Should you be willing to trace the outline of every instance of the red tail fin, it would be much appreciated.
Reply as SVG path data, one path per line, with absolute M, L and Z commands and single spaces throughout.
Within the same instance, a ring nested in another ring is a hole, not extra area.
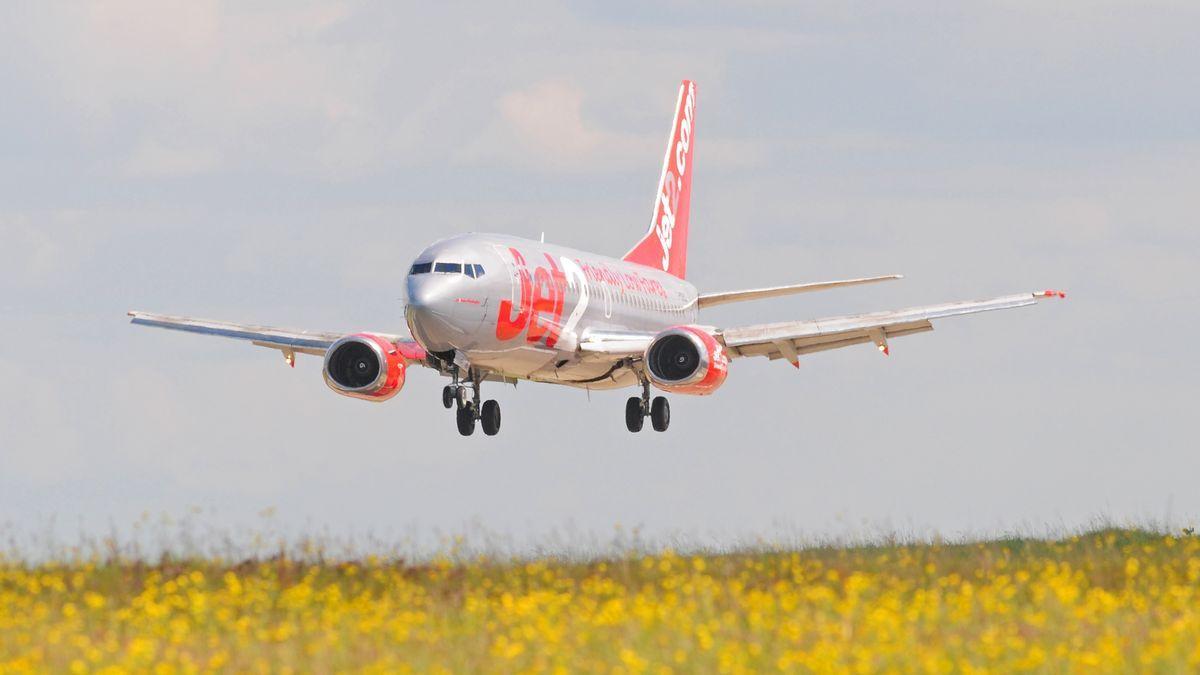
M 650 227 L 644 238 L 624 256 L 624 260 L 662 269 L 680 278 L 685 278 L 693 152 L 695 144 L 695 112 L 696 88 L 693 82 L 684 79 L 681 86 Z

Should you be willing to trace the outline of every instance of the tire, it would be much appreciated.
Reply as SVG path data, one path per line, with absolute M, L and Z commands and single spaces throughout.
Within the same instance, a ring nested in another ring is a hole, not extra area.
M 659 396 L 653 399 L 651 410 L 651 417 L 652 425 L 655 431 L 660 432 L 666 431 L 669 426 L 670 420 L 670 408 L 668 400 L 664 397 Z
M 447 384 L 442 391 L 442 400 L 443 406 L 447 409 L 453 408 L 455 401 L 455 392 L 453 387 Z
M 644 416 L 641 405 L 641 399 L 638 397 L 630 397 L 627 401 L 625 414 L 627 429 L 631 432 L 637 433 L 643 428 Z
M 456 420 L 459 433 L 464 436 L 469 436 L 473 434 L 475 427 L 475 418 L 473 409 L 469 407 L 460 407 L 456 412 Z
M 499 432 L 501 423 L 501 414 L 499 404 L 494 400 L 487 400 L 482 404 L 480 421 L 484 433 L 489 436 L 494 436 Z

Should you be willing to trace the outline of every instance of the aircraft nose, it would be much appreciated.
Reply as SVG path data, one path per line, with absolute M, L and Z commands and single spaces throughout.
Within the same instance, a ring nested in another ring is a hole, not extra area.
M 409 306 L 424 312 L 438 314 L 449 315 L 449 307 L 446 306 L 447 292 L 446 284 L 436 283 L 442 279 L 431 275 L 411 276 L 407 281 L 408 301 Z
M 407 304 L 405 309 L 406 319 L 414 336 L 427 349 L 434 351 L 443 351 L 453 347 L 451 340 L 456 331 L 453 321 L 454 300 L 448 279 L 432 275 L 427 274 L 409 276 L 407 283 Z

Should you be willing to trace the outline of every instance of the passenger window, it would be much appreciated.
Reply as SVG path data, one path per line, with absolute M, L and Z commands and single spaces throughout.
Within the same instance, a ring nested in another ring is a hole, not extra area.
M 459 263 L 437 262 L 434 266 L 434 272 L 442 273 L 461 274 L 462 272 L 462 265 Z
M 427 273 L 431 271 L 432 263 L 419 263 L 413 265 L 410 270 L 410 274 L 414 275 Z

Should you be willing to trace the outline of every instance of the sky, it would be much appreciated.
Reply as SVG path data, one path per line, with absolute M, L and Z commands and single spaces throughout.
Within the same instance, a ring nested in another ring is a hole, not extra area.
M 1187 2 L 774 3 L 529 2 L 519 11 L 489 3 L 118 1 L 9 4 L 0 33 L 0 397 L 0 529 L 13 539 L 134 531 L 148 521 L 442 544 L 459 532 L 526 551 L 566 541 L 688 541 L 714 546 L 786 538 L 848 538 L 886 534 L 959 537 L 1081 528 L 1102 520 L 1187 526 L 1200 520 L 1200 461 L 1193 424 L 1200 380 L 1193 342 L 1200 333 L 1200 70 L 1197 5 Z M 503 232 L 619 256 L 646 230 L 678 82 L 687 77 L 698 86 L 689 276 L 701 292 L 893 273 L 904 281 L 716 308 L 700 318 L 717 327 L 810 318 L 1052 288 L 1066 288 L 1068 300 L 937 323 L 935 332 L 894 341 L 887 359 L 868 345 L 805 357 L 799 370 L 757 358 L 734 361 L 727 384 L 712 397 L 672 396 L 672 429 L 631 435 L 623 427 L 624 392 L 592 393 L 531 383 L 485 389 L 505 410 L 500 436 L 461 438 L 440 402 L 441 378 L 416 368 L 399 396 L 378 406 L 334 395 L 321 381 L 319 358 L 302 357 L 291 371 L 276 353 L 236 342 L 130 327 L 126 309 L 325 330 L 401 332 L 403 272 L 426 244 L 457 232 Z

